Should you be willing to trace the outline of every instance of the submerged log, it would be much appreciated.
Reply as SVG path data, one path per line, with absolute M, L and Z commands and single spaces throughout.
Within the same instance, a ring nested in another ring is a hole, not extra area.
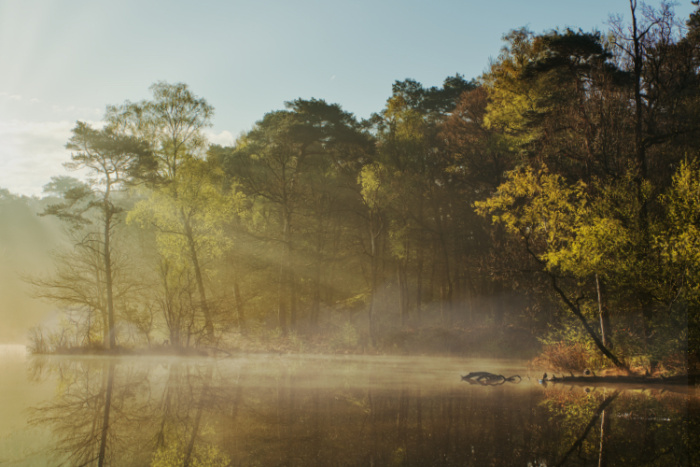
M 515 375 L 508 377 L 502 375 L 486 372 L 470 372 L 470 373 L 461 377 L 462 381 L 465 381 L 471 384 L 492 385 L 499 385 L 506 382 L 519 383 L 522 379 L 519 375 Z

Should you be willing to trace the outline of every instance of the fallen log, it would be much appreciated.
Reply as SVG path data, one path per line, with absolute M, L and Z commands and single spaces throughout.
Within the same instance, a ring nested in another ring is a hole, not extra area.
M 656 377 L 633 375 L 597 376 L 565 376 L 557 377 L 553 375 L 548 377 L 546 372 L 540 380 L 540 384 L 553 383 L 601 384 L 632 384 L 655 385 L 694 385 L 700 382 L 699 375 L 680 375 L 665 377 L 662 376 Z

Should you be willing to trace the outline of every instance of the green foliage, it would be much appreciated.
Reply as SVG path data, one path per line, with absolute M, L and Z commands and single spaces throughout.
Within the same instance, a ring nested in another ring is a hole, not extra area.
M 386 189 L 382 187 L 383 181 L 387 176 L 385 167 L 379 161 L 374 163 L 365 165 L 358 176 L 358 182 L 361 188 L 361 195 L 364 202 L 370 210 L 377 211 L 385 204 L 383 197 L 389 195 Z
M 62 197 L 67 193 L 74 189 L 78 189 L 85 184 L 76 178 L 68 176 L 51 176 L 51 181 L 43 186 L 43 192 L 48 195 Z
M 514 30 L 503 37 L 508 44 L 502 50 L 498 61 L 492 65 L 490 72 L 484 76 L 485 84 L 489 91 L 490 100 L 487 115 L 484 122 L 487 127 L 498 129 L 511 143 L 511 148 L 516 150 L 521 146 L 525 145 L 538 137 L 538 133 L 533 133 L 528 130 L 527 115 L 537 113 L 543 110 L 537 96 L 545 91 L 543 83 L 537 83 L 537 87 L 521 79 L 527 65 L 537 58 L 537 51 L 533 42 L 533 32 L 524 29 Z
M 656 247 L 660 250 L 662 258 L 666 264 L 676 272 L 675 281 L 678 291 L 684 293 L 684 298 L 692 302 L 696 306 L 700 305 L 700 168 L 696 159 L 691 162 L 684 162 L 674 176 L 672 186 L 662 197 L 661 201 L 667 213 L 665 221 L 655 235 L 654 240 Z
M 548 255 L 546 259 L 553 266 L 558 266 L 562 271 L 573 274 L 581 279 L 597 274 L 602 278 L 612 281 L 621 281 L 625 277 L 635 277 L 645 258 L 641 258 L 636 254 L 642 247 L 644 232 L 643 227 L 640 223 L 642 204 L 650 195 L 649 184 L 642 186 L 642 199 L 635 195 L 637 189 L 632 173 L 628 172 L 625 178 L 610 185 L 597 181 L 593 191 L 593 196 L 589 196 L 584 209 L 580 210 L 573 230 L 575 234 L 566 247 Z
M 478 214 L 485 215 L 491 214 L 492 222 L 503 224 L 509 232 L 542 241 L 547 245 L 540 259 L 545 260 L 561 248 L 568 245 L 573 237 L 579 221 L 583 215 L 588 203 L 585 193 L 586 185 L 580 182 L 572 186 L 566 183 L 560 175 L 550 174 L 546 167 L 538 171 L 529 167 L 510 172 L 507 176 L 507 181 L 499 186 L 496 194 L 487 200 L 475 203 Z
M 596 180 L 594 188 L 581 182 L 567 183 L 563 177 L 550 173 L 546 168 L 536 171 L 529 167 L 511 172 L 493 196 L 484 202 L 475 203 L 478 213 L 491 216 L 494 223 L 502 224 L 508 231 L 520 237 L 549 273 L 557 277 L 571 276 L 577 279 L 581 293 L 577 306 L 594 305 L 582 300 L 585 296 L 585 284 L 597 280 L 605 281 L 609 306 L 614 306 L 617 321 L 626 314 L 637 312 L 640 297 L 655 297 L 654 301 L 672 309 L 664 314 L 657 313 L 651 322 L 647 317 L 647 326 L 654 326 L 656 335 L 653 343 L 648 341 L 645 350 L 653 360 L 683 348 L 687 340 L 682 323 L 687 305 L 673 306 L 678 298 L 692 295 L 697 286 L 697 247 L 694 235 L 697 218 L 693 197 L 697 189 L 697 173 L 684 164 L 674 179 L 674 186 L 659 200 L 664 209 L 663 214 L 646 227 L 641 223 L 644 206 L 651 201 L 651 188 L 647 181 L 640 188 L 631 172 L 622 180 L 608 185 Z M 617 344 L 631 356 L 640 351 L 638 344 L 621 336 Z M 658 255 L 650 253 L 645 232 L 646 228 L 659 232 L 652 247 L 662 252 Z M 579 337 L 556 335 L 549 338 L 563 342 L 581 342 Z M 571 330 L 570 324 L 561 323 L 562 329 Z
M 442 87 L 438 87 L 424 88 L 421 84 L 414 80 L 408 79 L 401 81 L 396 81 L 392 86 L 392 94 L 403 101 L 413 109 L 423 114 L 434 116 L 448 113 L 453 110 L 461 94 L 475 88 L 476 84 L 474 80 L 466 81 L 462 75 L 458 74 L 445 79 Z
M 144 227 L 155 227 L 158 249 L 164 257 L 176 264 L 188 261 L 189 249 L 188 237 L 190 230 L 197 250 L 207 258 L 218 258 L 231 246 L 230 239 L 225 235 L 224 226 L 230 219 L 237 205 L 243 201 L 242 194 L 234 190 L 228 194 L 223 193 L 215 178 L 216 174 L 211 172 L 203 161 L 196 159 L 190 159 L 181 166 L 177 176 L 167 189 L 150 191 L 147 199 L 140 200 L 129 213 L 127 218 L 128 222 L 135 222 Z
M 230 465 L 230 460 L 226 454 L 222 452 L 218 446 L 214 445 L 207 445 L 203 446 L 197 445 L 195 447 L 188 464 L 194 467 L 225 467 Z M 150 465 L 152 467 L 176 467 L 184 465 L 185 458 L 184 447 L 179 444 L 176 440 L 172 440 L 156 451 L 154 451 Z
M 154 159 L 143 165 L 140 176 L 154 183 L 163 183 L 175 177 L 180 166 L 187 158 L 202 154 L 206 149 L 206 139 L 203 133 L 203 129 L 210 126 L 214 110 L 205 100 L 194 95 L 184 83 L 171 84 L 161 81 L 150 86 L 154 98 L 136 103 L 126 101 L 122 106 L 108 106 L 107 115 L 110 126 L 147 142 L 153 152 Z

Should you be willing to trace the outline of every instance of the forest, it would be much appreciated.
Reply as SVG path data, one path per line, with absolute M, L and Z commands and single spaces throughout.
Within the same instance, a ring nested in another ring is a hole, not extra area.
M 42 216 L 60 221 L 66 240 L 52 255 L 53 271 L 27 278 L 35 295 L 60 307 L 61 321 L 54 328 L 36 327 L 30 331 L 30 348 L 37 353 L 83 350 L 153 349 L 211 353 L 245 351 L 442 354 L 534 357 L 557 368 L 615 367 L 674 372 L 698 370 L 700 274 L 700 8 L 688 18 L 677 18 L 668 4 L 653 8 L 632 2 L 630 22 L 612 21 L 608 32 L 565 29 L 536 33 L 524 28 L 507 32 L 501 52 L 479 78 L 447 77 L 441 86 L 427 87 L 412 79 L 396 81 L 384 107 L 365 121 L 321 99 L 295 99 L 268 113 L 230 147 L 208 144 L 204 132 L 213 122 L 215 108 L 183 83 L 155 82 L 148 100 L 109 105 L 100 125 L 77 122 L 67 143 L 71 156 L 64 166 L 90 175 L 85 178 L 56 176 L 45 187 L 45 198 L 33 201 Z M 14 194 L 1 193 L 0 204 L 19 203 Z

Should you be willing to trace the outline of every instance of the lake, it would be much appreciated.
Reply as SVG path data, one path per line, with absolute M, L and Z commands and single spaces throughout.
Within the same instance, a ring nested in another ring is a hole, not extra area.
M 700 464 L 700 425 L 699 392 L 693 388 L 584 387 L 540 384 L 522 361 L 413 357 L 256 355 L 221 358 L 113 357 L 30 357 L 20 348 L 5 346 L 0 353 L 0 465 L 231 466 L 472 466 L 639 465 L 670 466 Z M 521 382 L 493 385 L 467 384 L 459 375 L 480 370 L 523 377 Z

